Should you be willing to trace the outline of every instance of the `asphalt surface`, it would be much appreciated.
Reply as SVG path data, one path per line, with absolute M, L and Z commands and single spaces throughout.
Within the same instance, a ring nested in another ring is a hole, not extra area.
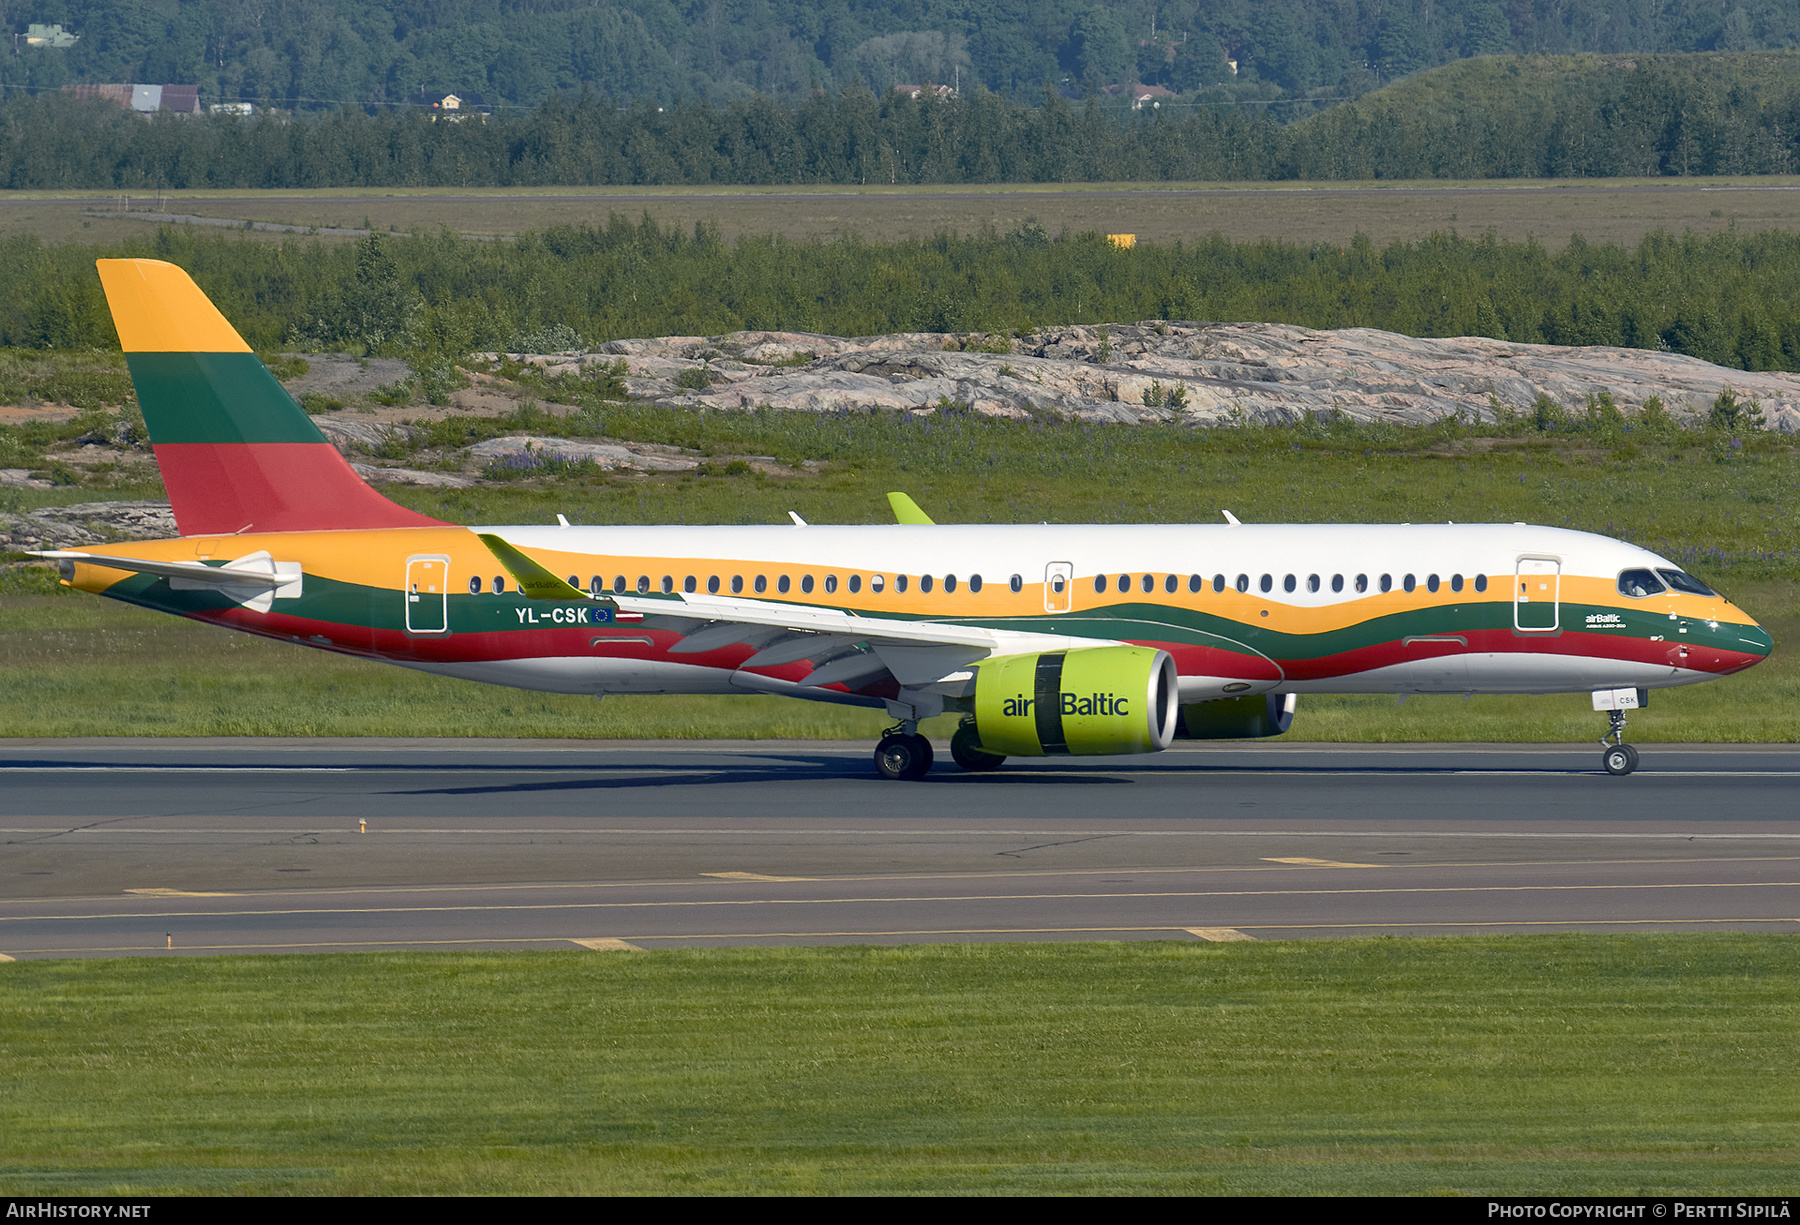
M 1068 939 L 1264 939 L 1495 931 L 1800 930 L 1800 748 L 1642 745 L 1643 767 L 1627 779 L 1601 773 L 1597 746 L 1325 746 L 1281 743 L 1182 747 L 1151 758 L 1014 761 L 997 774 L 965 775 L 945 760 L 919 784 L 878 781 L 866 745 L 774 743 L 604 745 L 548 741 L 108 741 L 0 744 L 0 953 L 15 958 L 420 948 L 532 948 Z

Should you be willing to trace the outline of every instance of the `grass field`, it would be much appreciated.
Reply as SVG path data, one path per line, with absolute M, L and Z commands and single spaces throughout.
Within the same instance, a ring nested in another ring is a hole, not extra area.
M 1787 1194 L 1800 1153 L 1800 957 L 1785 936 L 1721 935 L 1515 937 L 1214 945 L 1161 943 L 599 953 L 419 954 L 14 963 L 0 966 L 0 1194 L 842 1193 Z
M 762 413 L 709 415 L 613 406 L 600 422 L 540 428 L 600 429 L 608 436 L 683 445 L 711 454 L 765 454 L 781 459 L 795 476 L 594 477 L 458 490 L 388 489 L 392 496 L 430 514 L 463 523 L 576 522 L 782 522 L 792 508 L 814 523 L 887 521 L 886 489 L 907 489 L 942 522 L 1216 522 L 1223 507 L 1249 522 L 1541 522 L 1632 539 L 1673 557 L 1752 614 L 1775 634 L 1777 653 L 1747 673 L 1712 684 L 1660 693 L 1630 724 L 1635 740 L 1800 741 L 1800 659 L 1783 648 L 1800 638 L 1800 467 L 1788 442 L 1765 436 L 1724 460 L 1704 434 L 1626 449 L 1588 436 L 1465 438 L 1453 430 L 1376 428 L 1341 434 L 1293 429 L 1203 431 Z M 768 697 L 609 697 L 604 701 L 492 688 L 251 638 L 61 590 L 41 569 L 0 581 L 0 735 L 467 735 L 873 739 L 885 716 Z M 1308 740 L 1589 740 L 1603 728 L 1584 695 L 1550 697 L 1330 697 L 1306 698 L 1292 736 Z M 94 490 L 0 490 L 0 511 L 93 499 Z M 155 496 L 156 489 L 132 486 L 104 496 Z M 947 737 L 947 721 L 926 728 Z
M 1531 236 L 1556 249 L 1577 232 L 1590 242 L 1634 244 L 1649 232 L 1790 229 L 1800 224 L 1800 180 L 1789 176 L 1708 179 L 1442 181 L 1320 184 L 1128 183 L 861 188 L 801 187 L 765 188 L 340 189 L 179 192 L 127 201 L 136 217 L 121 211 L 121 197 L 98 192 L 10 193 L 0 207 L 0 234 L 33 233 L 48 241 L 98 242 L 143 235 L 155 224 L 149 213 L 388 231 L 447 228 L 469 234 L 507 235 L 558 224 L 604 224 L 611 214 L 642 215 L 684 230 L 701 221 L 716 224 L 725 237 L 768 234 L 829 239 L 852 233 L 873 241 L 948 231 L 968 234 L 990 224 L 1003 233 L 1033 218 L 1052 232 L 1129 232 L 1153 241 L 1194 240 L 1217 232 L 1237 242 L 1271 238 L 1300 242 L 1345 242 L 1360 231 L 1380 245 L 1451 230 L 1521 240 Z

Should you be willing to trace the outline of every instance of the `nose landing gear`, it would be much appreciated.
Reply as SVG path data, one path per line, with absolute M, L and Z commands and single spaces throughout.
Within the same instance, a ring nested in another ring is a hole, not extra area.
M 1635 771 L 1639 763 L 1639 755 L 1636 749 L 1622 740 L 1626 723 L 1625 712 L 1621 708 L 1608 711 L 1610 724 L 1608 733 L 1599 740 L 1603 750 L 1603 767 L 1610 774 L 1617 776 L 1627 775 Z
M 1627 775 L 1635 771 L 1639 763 L 1638 750 L 1624 742 L 1624 731 L 1626 724 L 1625 711 L 1647 707 L 1649 690 L 1636 688 L 1592 691 L 1593 709 L 1609 715 L 1609 731 L 1599 739 L 1603 750 L 1602 765 L 1608 773 L 1617 776 Z

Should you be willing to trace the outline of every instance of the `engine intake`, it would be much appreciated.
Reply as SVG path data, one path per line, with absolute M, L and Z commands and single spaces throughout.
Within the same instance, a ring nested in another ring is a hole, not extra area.
M 1176 669 L 1170 654 L 1153 648 L 1114 646 L 989 658 L 978 665 L 974 698 L 976 730 L 982 751 L 1003 756 L 1100 755 L 1156 752 L 1167 748 L 1175 733 L 1179 709 Z

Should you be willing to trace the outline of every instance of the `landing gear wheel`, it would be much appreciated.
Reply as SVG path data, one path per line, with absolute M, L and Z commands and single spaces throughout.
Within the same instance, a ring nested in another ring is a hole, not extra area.
M 1608 773 L 1617 776 L 1629 775 L 1638 767 L 1639 757 L 1637 750 L 1629 744 L 1619 744 L 1605 750 L 1603 757 L 1603 765 Z
M 971 723 L 962 723 L 958 728 L 951 741 L 951 752 L 955 761 L 962 769 L 973 772 L 990 771 L 998 768 L 1005 760 L 1004 756 L 981 751 L 975 726 Z
M 879 774 L 886 779 L 908 781 L 919 779 L 931 768 L 933 757 L 932 747 L 925 737 L 915 734 L 896 733 L 885 736 L 874 751 L 874 763 Z

